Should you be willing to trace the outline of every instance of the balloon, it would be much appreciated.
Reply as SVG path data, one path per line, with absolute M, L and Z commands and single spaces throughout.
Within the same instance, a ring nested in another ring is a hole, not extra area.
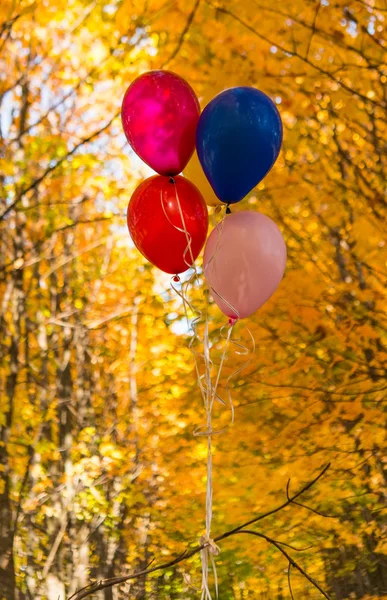
M 145 258 L 164 272 L 172 274 L 185 272 L 198 256 L 204 244 L 208 228 L 208 211 L 205 203 L 198 189 L 188 180 L 179 176 L 174 179 L 156 175 L 145 180 L 134 192 L 128 205 L 127 220 L 129 231 L 135 245 Z
M 207 205 L 212 206 L 216 206 L 222 204 L 216 196 L 204 173 L 201 165 L 198 158 L 196 151 L 195 151 L 191 159 L 187 165 L 184 170 L 183 175 L 189 178 L 197 187 L 200 191 Z
M 249 87 L 235 87 L 218 94 L 205 108 L 199 120 L 196 137 L 197 152 L 204 171 L 218 198 L 225 203 L 236 203 L 248 194 L 264 177 L 272 167 L 278 156 L 282 141 L 282 125 L 279 113 L 275 105 L 269 97 L 259 90 Z
M 158 173 L 164 175 L 175 175 L 181 172 L 188 162 L 195 148 L 195 134 L 200 112 L 199 102 L 193 90 L 185 80 L 173 73 L 159 70 L 146 73 L 137 78 L 129 87 L 123 99 L 121 115 L 124 131 L 129 144 L 142 160 Z
M 281 233 L 277 226 L 268 216 L 252 211 L 243 211 L 228 215 L 210 234 L 205 249 L 203 263 L 205 276 L 215 301 L 224 314 L 232 318 L 244 318 L 249 316 L 262 306 L 272 295 L 278 286 L 283 276 L 286 264 L 286 246 Z

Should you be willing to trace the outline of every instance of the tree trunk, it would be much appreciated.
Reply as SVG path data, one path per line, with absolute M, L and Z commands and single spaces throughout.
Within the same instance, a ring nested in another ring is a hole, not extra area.
M 13 543 L 14 537 L 12 508 L 10 498 L 10 488 L 11 484 L 8 457 L 8 447 L 12 426 L 17 379 L 19 370 L 19 348 L 21 340 L 21 323 L 23 314 L 25 310 L 25 302 L 23 284 L 23 267 L 24 262 L 23 253 L 23 218 L 15 215 L 15 233 L 13 241 L 13 255 L 14 261 L 21 261 L 21 267 L 13 269 L 12 276 L 11 316 L 12 324 L 9 335 L 10 343 L 8 350 L 9 358 L 9 371 L 6 381 L 6 402 L 4 418 L 5 422 L 0 431 L 0 464 L 1 468 L 0 475 L 0 594 L 7 600 L 15 600 L 15 575 L 13 551 Z M 3 337 L 7 337 L 6 331 Z
M 2 473 L 0 481 L 0 551 L 0 600 L 15 600 L 15 576 L 13 554 L 12 519 L 11 508 L 9 498 L 9 479 L 7 470 Z M 7 461 L 8 463 L 5 447 L 1 446 L 0 451 L 0 465 L 8 470 Z M 4 434 L 1 440 L 3 443 Z M 3 433 L 6 428 L 3 428 Z

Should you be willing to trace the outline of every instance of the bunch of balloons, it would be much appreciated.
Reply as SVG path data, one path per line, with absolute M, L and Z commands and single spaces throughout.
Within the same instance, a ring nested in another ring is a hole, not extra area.
M 286 266 L 286 247 L 281 233 L 276 224 L 265 215 L 251 211 L 230 213 L 229 205 L 239 202 L 264 178 L 278 157 L 282 141 L 282 124 L 277 108 L 268 96 L 253 87 L 238 87 L 223 91 L 210 101 L 201 114 L 198 100 L 192 88 L 179 76 L 168 71 L 159 70 L 143 74 L 130 85 L 124 97 L 122 107 L 122 123 L 127 140 L 138 156 L 158 174 L 145 180 L 135 191 L 129 203 L 127 217 L 129 231 L 138 250 L 153 264 L 165 272 L 177 276 L 194 263 L 206 241 L 208 226 L 208 211 L 206 203 L 198 187 L 202 188 L 209 204 L 213 204 L 213 194 L 228 207 L 226 217 L 211 233 L 205 246 L 203 269 L 213 297 L 221 310 L 233 320 L 251 315 L 269 299 L 281 281 Z M 188 165 L 188 172 L 198 173 L 197 187 L 188 179 L 179 175 Z M 209 192 L 208 182 L 214 192 Z

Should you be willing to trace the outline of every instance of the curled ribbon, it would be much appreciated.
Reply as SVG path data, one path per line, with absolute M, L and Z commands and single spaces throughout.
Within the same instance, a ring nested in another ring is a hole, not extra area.
M 188 346 L 195 359 L 195 367 L 199 388 L 201 392 L 206 412 L 206 424 L 194 429 L 194 436 L 207 436 L 207 475 L 206 498 L 206 534 L 200 538 L 200 544 L 206 546 L 200 551 L 202 570 L 201 600 L 212 600 L 209 585 L 209 570 L 210 564 L 214 575 L 216 598 L 218 598 L 218 577 L 214 557 L 219 556 L 220 550 L 211 537 L 212 512 L 213 508 L 212 457 L 212 436 L 224 433 L 229 427 L 217 430 L 212 428 L 212 415 L 213 405 L 216 400 L 226 406 L 226 402 L 218 395 L 217 390 L 230 343 L 236 348 L 235 352 L 240 355 L 249 355 L 249 349 L 241 343 L 240 339 L 232 337 L 233 328 L 239 317 L 238 311 L 224 298 L 210 286 L 210 291 L 222 300 L 237 317 L 230 319 L 227 334 L 224 333 L 225 326 L 221 330 L 220 335 L 225 341 L 224 346 L 214 384 L 212 380 L 212 374 L 214 367 L 210 354 L 208 307 L 208 291 L 206 295 L 206 309 L 204 318 L 202 311 L 195 307 L 188 298 L 189 289 L 199 282 L 199 276 L 193 258 L 191 245 L 192 238 L 186 227 L 176 185 L 175 184 L 176 199 L 182 224 L 181 228 L 172 223 L 165 208 L 162 193 L 160 199 L 165 216 L 174 228 L 186 235 L 187 245 L 183 256 L 188 269 L 192 270 L 191 274 L 187 281 L 182 283 L 177 275 L 171 278 L 171 287 L 182 300 L 188 327 L 193 332 Z M 231 414 L 231 422 L 234 423 L 234 408 L 230 388 L 230 381 L 246 367 L 253 360 L 251 355 L 248 360 L 228 377 L 226 383 L 226 391 Z M 224 219 L 217 225 L 218 237 L 215 252 L 206 267 L 215 259 L 220 242 Z M 204 322 L 204 331 L 203 340 L 199 335 L 197 329 L 199 323 Z M 203 346 L 203 352 L 199 352 L 195 348 L 196 343 Z M 255 343 L 251 332 L 247 329 L 253 343 L 253 353 L 255 350 Z M 201 373 L 200 363 L 204 363 L 204 373 Z M 188 311 L 192 313 L 193 317 L 190 322 Z M 190 254 L 191 262 L 186 258 Z M 180 290 L 175 284 L 180 284 Z

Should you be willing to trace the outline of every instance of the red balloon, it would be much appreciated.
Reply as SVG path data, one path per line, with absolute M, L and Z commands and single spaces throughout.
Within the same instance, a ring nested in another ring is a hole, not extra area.
M 127 221 L 130 234 L 138 250 L 154 265 L 166 273 L 177 274 L 186 271 L 198 256 L 205 242 L 208 228 L 208 211 L 204 200 L 198 189 L 187 179 L 179 176 L 174 179 L 156 175 L 145 180 L 134 192 L 128 206 Z
M 124 97 L 121 112 L 122 123 L 127 140 L 138 156 L 154 170 L 160 174 L 173 176 L 181 172 L 187 164 L 193 153 L 195 146 L 196 127 L 199 119 L 200 107 L 198 100 L 193 90 L 185 80 L 172 72 L 159 70 L 146 73 L 137 78 L 129 87 Z

